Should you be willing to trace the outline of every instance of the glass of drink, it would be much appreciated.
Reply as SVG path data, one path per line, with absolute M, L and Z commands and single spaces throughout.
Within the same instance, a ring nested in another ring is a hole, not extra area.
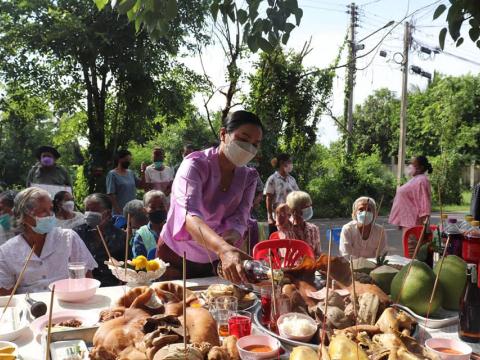
M 265 285 L 260 288 L 261 313 L 261 321 L 262 325 L 267 326 L 270 322 L 270 318 L 272 311 L 272 286 L 270 285 Z M 277 286 L 275 290 L 279 289 Z
M 281 314 L 285 314 L 290 312 L 290 299 L 286 294 L 281 294 L 279 288 L 279 292 L 275 294 L 275 308 L 272 304 L 271 308 L 271 312 L 269 326 L 270 330 L 278 333 L 277 321 Z
M 251 312 L 245 311 L 238 311 L 230 314 L 228 321 L 229 334 L 237 337 L 237 339 L 251 334 L 252 316 Z
M 220 337 L 224 337 L 229 336 L 228 321 L 231 314 L 237 312 L 238 308 L 238 299 L 233 296 L 223 296 L 216 298 L 213 304 L 212 314 L 217 323 L 218 329 L 218 333 Z
M 86 272 L 86 263 L 84 262 L 69 262 L 68 264 L 68 268 L 69 278 L 72 279 L 80 279 L 85 278 Z

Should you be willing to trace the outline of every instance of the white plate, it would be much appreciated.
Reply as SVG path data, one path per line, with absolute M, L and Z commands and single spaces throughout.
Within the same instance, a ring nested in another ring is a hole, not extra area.
M 28 315 L 27 317 L 28 311 L 26 307 L 20 306 L 9 306 L 7 309 L 0 322 L 0 340 L 5 341 L 12 341 L 16 339 L 21 336 L 24 332 L 28 330 L 29 324 Z M 4 310 L 2 309 L 0 313 Z
M 98 323 L 99 319 L 99 313 L 95 311 L 81 310 L 68 310 L 64 311 L 54 312 L 52 315 L 52 324 L 54 324 L 72 319 L 76 319 L 82 322 L 81 327 L 89 327 L 94 325 Z M 32 322 L 30 326 L 35 336 L 39 341 L 39 336 L 43 333 L 46 328 L 48 324 L 48 314 L 47 314 L 36 319 Z
M 68 340 L 66 341 L 58 341 L 50 344 L 50 348 L 51 360 L 64 360 L 67 356 L 67 349 L 73 347 L 79 346 L 84 353 L 82 360 L 89 360 L 89 353 L 86 344 L 83 340 Z
M 458 312 L 450 311 L 440 308 L 436 313 L 429 316 L 428 320 L 424 317 L 415 313 L 414 311 L 407 307 L 399 304 L 395 304 L 394 306 L 399 308 L 403 310 L 413 317 L 414 317 L 418 324 L 424 327 L 435 329 L 443 328 L 456 323 L 459 321 L 459 317 Z

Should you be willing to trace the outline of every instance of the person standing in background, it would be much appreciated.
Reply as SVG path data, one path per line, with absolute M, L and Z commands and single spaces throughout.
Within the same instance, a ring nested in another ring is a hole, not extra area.
M 85 223 L 84 216 L 81 212 L 75 212 L 74 210 L 75 206 L 74 202 L 73 197 L 69 192 L 65 191 L 60 191 L 55 194 L 53 201 L 53 211 L 54 211 L 58 227 L 65 229 L 71 229 L 84 223 Z
M 275 224 L 275 210 L 278 205 L 286 202 L 286 197 L 290 192 L 300 190 L 295 179 L 290 174 L 294 168 L 290 154 L 282 153 L 271 161 L 272 166 L 277 169 L 267 180 L 264 191 L 266 198 L 267 215 L 270 233 L 277 231 Z
M 413 157 L 408 167 L 407 173 L 411 178 L 408 182 L 398 188 L 395 196 L 389 218 L 389 223 L 396 225 L 402 229 L 402 236 L 408 229 L 418 225 L 422 225 L 425 219 L 431 212 L 431 189 L 430 182 L 426 174 L 433 171 L 432 165 L 428 161 L 427 157 L 423 156 Z M 411 255 L 416 245 L 415 243 L 416 239 L 409 240 L 409 251 Z
M 13 214 L 14 200 L 17 192 L 9 190 L 0 193 L 0 246 L 4 243 L 9 239 L 15 236 L 16 228 Z
M 146 168 L 145 173 L 145 185 L 146 190 L 158 190 L 162 191 L 165 195 L 165 199 L 167 208 L 169 207 L 170 201 L 170 197 L 171 189 L 174 178 L 174 170 L 164 164 L 164 153 L 163 149 L 159 147 L 154 147 L 152 157 L 154 162 Z
M 61 156 L 59 152 L 54 147 L 48 146 L 40 146 L 35 152 L 35 156 L 38 161 L 30 170 L 27 176 L 26 185 L 28 187 L 39 185 L 43 185 L 66 186 L 72 188 L 72 184 L 70 176 L 65 168 L 55 163 Z
M 123 215 L 123 208 L 127 202 L 136 198 L 136 188 L 143 188 L 145 180 L 144 177 L 145 168 L 143 164 L 141 169 L 142 179 L 138 178 L 134 172 L 129 169 L 132 159 L 131 153 L 127 150 L 121 150 L 117 152 L 116 167 L 108 173 L 106 180 L 107 193 L 112 201 L 113 209 L 113 213 L 116 215 Z

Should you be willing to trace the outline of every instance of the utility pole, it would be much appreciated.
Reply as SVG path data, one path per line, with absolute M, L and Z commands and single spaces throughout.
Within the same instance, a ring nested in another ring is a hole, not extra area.
M 402 73 L 402 86 L 401 101 L 400 124 L 400 130 L 399 145 L 398 156 L 397 179 L 397 186 L 400 185 L 404 170 L 406 146 L 407 115 L 408 97 L 408 61 L 409 51 L 411 40 L 410 28 L 410 24 L 406 21 L 404 29 L 404 43 L 403 50 Z
M 345 99 L 346 105 L 347 130 L 346 145 L 346 152 L 350 154 L 352 145 L 351 141 L 351 137 L 353 129 L 353 94 L 355 78 L 356 66 L 356 52 L 355 33 L 355 29 L 357 25 L 357 7 L 354 2 L 349 5 L 350 21 L 349 59 L 347 82 L 347 93 L 348 97 Z

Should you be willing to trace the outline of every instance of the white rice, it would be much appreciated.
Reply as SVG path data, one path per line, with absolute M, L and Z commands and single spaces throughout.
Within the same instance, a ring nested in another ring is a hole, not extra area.
M 306 319 L 296 315 L 292 315 L 283 319 L 282 323 L 279 326 L 281 331 L 286 334 L 294 336 L 306 336 L 311 334 L 316 330 L 316 326 Z

